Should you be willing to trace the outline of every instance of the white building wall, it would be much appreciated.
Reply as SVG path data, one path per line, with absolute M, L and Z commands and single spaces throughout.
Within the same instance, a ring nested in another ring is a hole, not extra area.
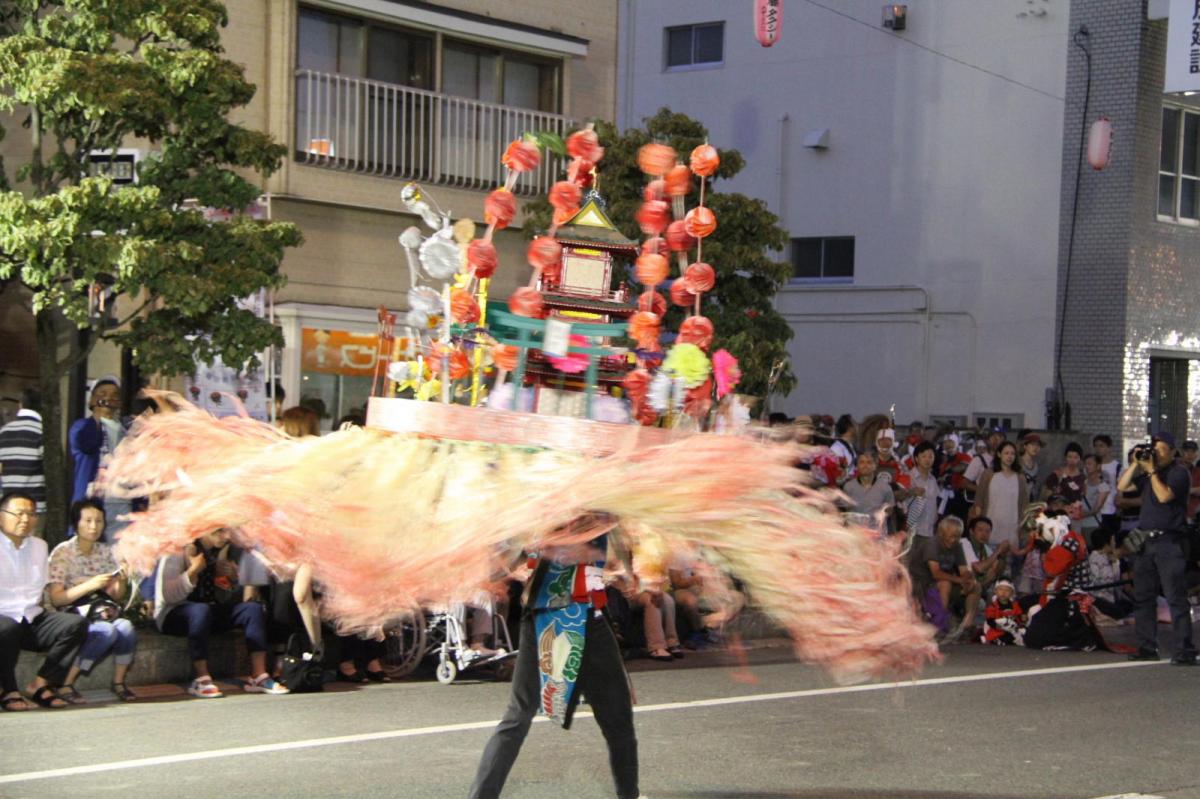
M 621 0 L 618 122 L 628 128 L 665 106 L 703 121 L 715 145 L 739 149 L 748 162 L 743 172 L 717 189 L 752 194 L 768 202 L 792 237 L 856 236 L 855 277 L 849 285 L 789 285 L 777 303 L 796 331 L 791 350 L 799 386 L 774 408 L 798 412 L 877 412 L 894 402 L 901 421 L 933 415 L 1019 414 L 1030 427 L 1044 423 L 1044 391 L 1052 379 L 1064 85 L 1069 44 L 1067 0 L 991 0 L 987 3 L 923 0 L 908 3 L 908 29 L 896 34 L 882 28 L 879 0 L 786 0 L 780 41 L 769 50 L 755 42 L 750 0 Z M 720 67 L 667 72 L 664 68 L 664 29 L 672 25 L 725 21 L 724 62 Z M 802 146 L 807 132 L 828 128 L 830 145 L 823 151 Z

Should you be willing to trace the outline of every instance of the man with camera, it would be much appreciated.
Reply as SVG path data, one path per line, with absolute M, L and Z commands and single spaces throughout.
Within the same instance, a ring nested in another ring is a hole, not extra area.
M 1170 608 L 1173 632 L 1173 665 L 1196 665 L 1196 652 L 1192 639 L 1192 627 L 1185 581 L 1186 559 L 1184 549 L 1187 501 L 1191 483 L 1187 470 L 1175 462 L 1175 439 L 1169 432 L 1159 432 L 1152 437 L 1151 444 L 1135 447 L 1133 463 L 1120 475 L 1118 491 L 1139 490 L 1142 498 L 1138 529 L 1130 534 L 1127 546 L 1136 553 L 1133 573 L 1135 630 L 1138 641 L 1138 651 L 1129 658 L 1136 660 L 1158 660 L 1156 603 L 1160 586 Z

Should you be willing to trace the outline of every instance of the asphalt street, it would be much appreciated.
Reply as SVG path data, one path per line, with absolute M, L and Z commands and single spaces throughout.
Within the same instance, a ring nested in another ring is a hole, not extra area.
M 1043 652 L 964 645 L 948 647 L 944 664 L 928 667 L 917 681 L 881 686 L 838 687 L 816 669 L 794 662 L 785 643 L 751 650 L 747 671 L 725 653 L 699 653 L 671 666 L 642 660 L 630 665 L 637 698 L 643 793 L 650 799 L 921 799 L 1139 796 L 1200 797 L 1200 730 L 1196 716 L 1200 669 L 1136 663 L 1108 653 Z M 482 748 L 507 699 L 507 684 L 467 679 L 446 687 L 424 678 L 390 684 L 340 687 L 324 693 L 278 697 L 247 695 L 235 689 L 218 701 L 171 696 L 131 704 L 97 703 L 78 709 L 3 714 L 0 718 L 0 796 L 7 797 L 288 797 L 464 797 Z M 567 733 L 546 723 L 535 723 L 504 794 L 515 799 L 612 797 L 602 738 L 593 720 L 585 716 Z

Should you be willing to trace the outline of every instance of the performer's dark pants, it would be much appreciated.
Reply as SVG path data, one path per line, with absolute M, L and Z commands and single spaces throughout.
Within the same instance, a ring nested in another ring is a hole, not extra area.
M 1196 653 L 1192 639 L 1192 627 L 1185 580 L 1185 561 L 1182 531 L 1167 531 L 1156 537 L 1146 540 L 1143 552 L 1135 558 L 1133 571 L 1135 631 L 1140 651 L 1157 652 L 1158 646 L 1156 602 L 1160 587 L 1170 609 L 1173 629 L 1173 656 L 1177 658 L 1193 657 Z
M 608 745 L 610 765 L 619 799 L 635 799 L 639 796 L 637 746 L 633 724 L 632 700 L 619 649 L 607 622 L 602 618 L 592 618 L 588 623 L 582 663 L 575 688 L 576 696 L 585 695 Z M 485 748 L 470 794 L 470 799 L 492 799 L 499 796 L 538 709 L 540 686 L 537 658 L 537 643 L 532 618 L 524 618 L 521 624 L 519 651 L 513 677 L 511 697 L 505 714 Z

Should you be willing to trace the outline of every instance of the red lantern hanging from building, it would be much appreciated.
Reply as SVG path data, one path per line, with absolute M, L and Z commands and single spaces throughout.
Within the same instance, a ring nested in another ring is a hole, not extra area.
M 764 47 L 770 47 L 779 40 L 783 7 L 783 0 L 755 0 L 755 35 L 758 42 Z
M 1113 135 L 1112 125 L 1108 117 L 1100 116 L 1091 126 L 1089 133 L 1087 149 L 1087 159 L 1090 166 L 1097 171 L 1103 170 L 1108 164 L 1110 159 Z

